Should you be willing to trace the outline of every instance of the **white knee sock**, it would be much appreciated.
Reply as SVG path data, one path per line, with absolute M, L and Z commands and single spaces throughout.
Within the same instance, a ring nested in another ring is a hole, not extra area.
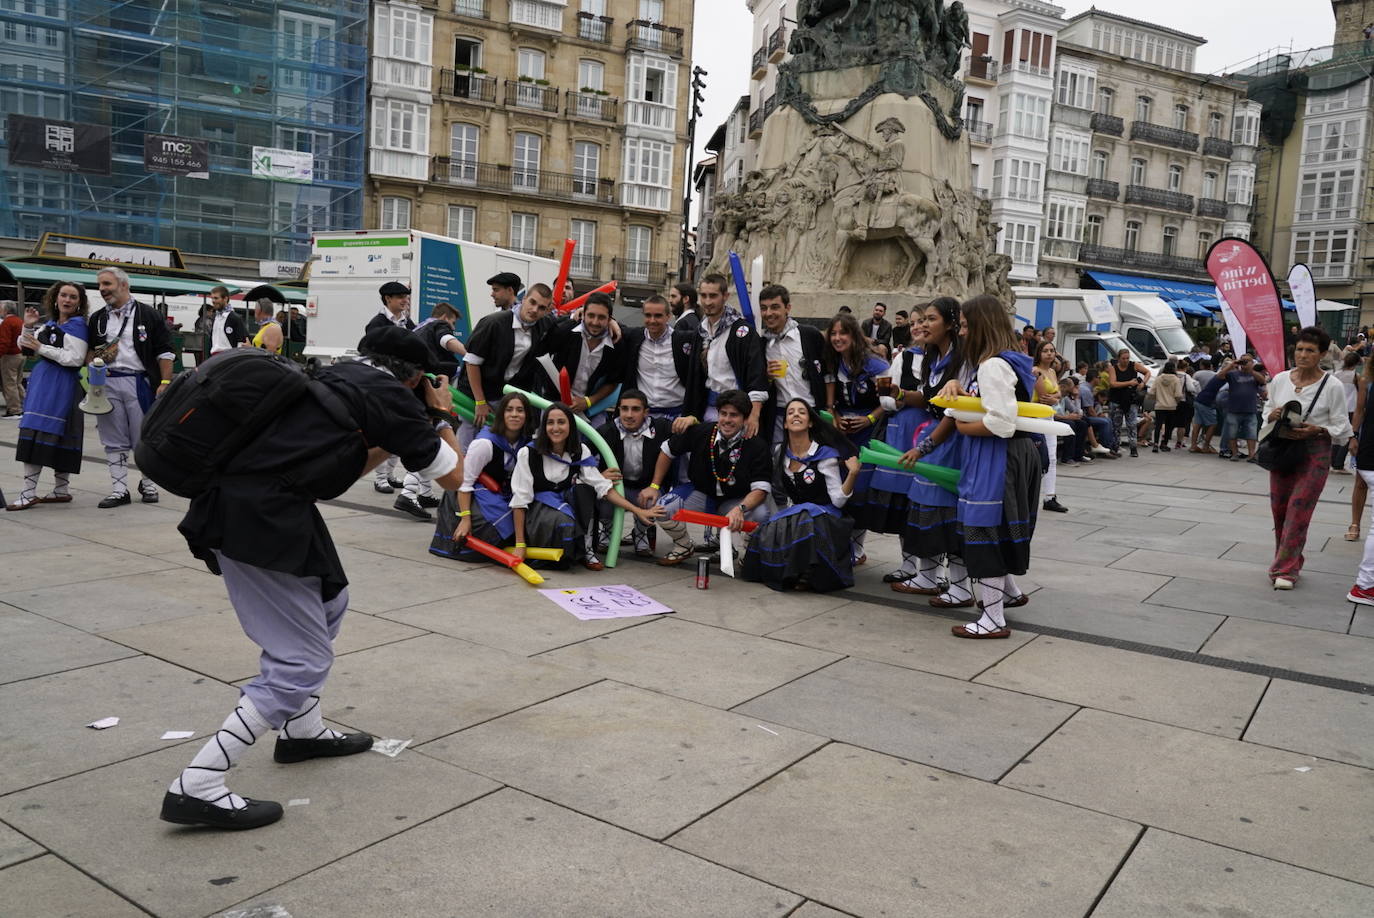
M 986 630 L 997 630 L 1007 626 L 1003 612 L 1003 606 L 1005 595 L 1004 590 L 1005 586 L 1003 577 L 996 577 L 979 580 L 983 611 L 982 617 L 978 620 L 977 625 Z
M 904 559 L 909 559 L 911 565 L 911 575 L 904 583 L 908 586 L 926 589 L 936 588 L 939 584 L 940 564 L 933 559 L 925 558 L 913 555 L 904 555 Z
M 1006 599 L 1016 599 L 1023 595 L 1013 575 L 1008 574 L 1004 576 L 1004 591 Z
M 112 485 L 111 495 L 119 496 L 128 493 L 127 478 L 128 453 L 124 452 L 108 452 L 107 458 Z
M 344 735 L 326 727 L 323 722 L 319 695 L 311 695 L 301 710 L 286 721 L 282 729 L 282 736 L 287 739 L 337 739 Z
M 246 806 L 244 799 L 228 790 L 225 781 L 227 772 L 258 739 L 273 729 L 246 696 L 241 696 L 238 705 L 214 736 L 202 747 L 191 763 L 171 784 L 168 792 L 197 798 L 227 809 L 239 809 Z
M 36 498 L 37 486 L 42 466 L 35 464 L 23 463 L 24 475 L 24 486 L 19 495 L 21 501 L 28 501 Z
M 902 551 L 902 564 L 898 569 L 892 572 L 895 575 L 901 575 L 908 580 L 916 576 L 921 569 L 920 559 L 915 555 Z
M 944 596 L 947 600 L 956 601 L 965 601 L 973 598 L 970 581 L 964 564 L 961 559 L 952 556 L 947 558 L 949 584 Z
M 55 472 L 54 476 L 55 482 L 53 493 L 57 495 L 67 495 L 69 491 L 70 474 L 65 472 Z

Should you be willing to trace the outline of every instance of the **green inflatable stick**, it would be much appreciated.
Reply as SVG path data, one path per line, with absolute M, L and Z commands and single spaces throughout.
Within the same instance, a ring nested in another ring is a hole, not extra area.
M 616 467 L 616 460 L 605 440 L 583 416 L 574 413 L 573 417 L 582 436 L 589 442 L 609 468 Z M 607 568 L 616 567 L 623 528 L 624 509 L 617 506 L 613 510 L 609 542 L 604 563 Z M 504 387 L 505 393 L 516 393 L 524 395 L 532 406 L 542 411 L 549 407 L 550 401 L 510 385 Z M 624 493 L 623 484 L 618 480 L 614 485 L 615 490 L 623 497 Z
M 952 493 L 958 494 L 958 485 L 961 475 L 959 470 L 919 461 L 909 468 L 898 461 L 898 457 L 875 451 L 866 446 L 859 449 L 859 458 L 861 462 L 900 471 L 915 472 L 940 487 Z
M 895 456 L 900 456 L 904 454 L 894 446 L 885 442 L 875 438 L 870 440 L 867 446 L 871 450 Z

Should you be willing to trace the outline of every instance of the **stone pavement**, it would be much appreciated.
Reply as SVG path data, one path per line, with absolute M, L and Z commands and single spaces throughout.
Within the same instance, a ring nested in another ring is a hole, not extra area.
M 628 560 L 616 571 L 551 576 L 549 586 L 628 582 L 676 609 L 672 616 L 581 623 L 502 570 L 429 557 L 427 526 L 400 516 L 365 482 L 325 509 L 354 585 L 324 706 L 335 724 L 412 742 L 401 754 L 278 766 L 257 749 L 230 778 L 236 790 L 291 804 L 282 823 L 247 834 L 223 834 L 168 825 L 155 818 L 163 789 L 225 715 L 256 662 L 217 581 L 190 558 L 175 530 L 183 500 L 99 512 L 105 470 L 88 464 L 75 503 L 0 515 L 0 914 L 22 916 L 687 916 L 1046 916 L 1321 916 L 1374 916 L 1374 611 L 1345 603 L 1362 544 L 1343 542 L 1351 477 L 1333 476 L 1312 527 L 1305 577 L 1292 594 L 1273 593 L 1264 575 L 1272 544 L 1264 472 L 1245 464 L 1173 452 L 1061 471 L 1060 498 L 1073 512 L 1042 517 L 1025 586 L 1034 590 L 1008 641 L 962 642 L 948 635 L 951 619 L 891 592 L 878 581 L 897 556 L 892 538 L 874 538 L 857 588 L 839 595 L 779 594 L 714 574 L 709 592 L 694 590 L 692 573 Z M 19 471 L 7 461 L 0 484 L 12 500 Z M 83 725 L 108 715 L 121 723 L 101 732 Z M 191 740 L 161 740 L 167 730 L 196 730 Z

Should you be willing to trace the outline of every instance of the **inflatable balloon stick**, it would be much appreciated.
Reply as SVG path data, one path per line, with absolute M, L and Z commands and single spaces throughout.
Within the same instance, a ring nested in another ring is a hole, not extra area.
M 557 307 L 557 312 L 566 313 L 572 312 L 585 305 L 588 298 L 595 293 L 602 293 L 611 294 L 618 288 L 618 281 L 613 280 L 598 287 L 591 291 L 565 303 Z
M 745 320 L 752 326 L 757 327 L 753 311 L 743 266 L 738 253 L 732 251 L 729 255 L 729 261 L 741 312 Z
M 463 541 L 465 546 L 509 568 L 531 585 L 537 585 L 544 582 L 544 578 L 526 564 L 518 557 L 475 537 L 469 536 Z
M 525 550 L 527 559 L 556 562 L 561 560 L 564 552 L 563 548 L 527 547 Z M 509 547 L 505 551 L 513 551 L 513 548 Z
M 859 449 L 859 458 L 861 462 L 898 471 L 913 472 L 920 475 L 940 487 L 952 493 L 957 493 L 961 471 L 920 461 L 909 467 L 901 463 L 898 456 L 875 451 L 866 446 Z
M 501 489 L 498 483 L 491 477 L 489 473 L 483 472 L 477 476 L 476 481 L 493 493 L 501 494 Z
M 930 401 L 939 407 L 961 411 L 982 413 L 984 409 L 980 398 L 971 396 L 947 397 L 936 396 Z M 1053 406 L 1038 403 L 1024 402 L 1017 402 L 1018 416 L 1030 418 L 1051 418 L 1054 414 Z
M 569 276 L 571 262 L 576 244 L 574 239 L 566 239 L 564 246 L 559 270 L 553 292 L 552 305 L 556 310 L 562 305 L 563 291 Z
M 683 509 L 676 512 L 673 519 L 681 522 L 698 524 L 718 528 L 727 528 L 730 524 L 726 516 Z M 745 520 L 743 527 L 745 532 L 752 532 L 759 526 L 756 522 Z

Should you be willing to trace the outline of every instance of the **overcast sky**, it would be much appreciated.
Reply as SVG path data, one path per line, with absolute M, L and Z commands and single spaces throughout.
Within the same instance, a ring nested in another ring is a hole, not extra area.
M 1329 44 L 1333 37 L 1334 17 L 1328 0 L 1151 0 L 1149 19 L 1158 24 L 1209 39 L 1199 50 L 1196 63 L 1200 72 L 1221 72 L 1277 48 L 1303 49 Z M 736 99 L 747 92 L 752 46 L 752 19 L 744 0 L 695 0 L 694 62 L 709 72 L 702 117 L 697 126 L 696 161 L 700 161 L 712 131 L 726 118 Z M 1098 8 L 1143 19 L 1142 5 L 1121 0 L 1097 0 Z M 1093 3 L 1064 2 L 1065 19 L 1085 10 Z

